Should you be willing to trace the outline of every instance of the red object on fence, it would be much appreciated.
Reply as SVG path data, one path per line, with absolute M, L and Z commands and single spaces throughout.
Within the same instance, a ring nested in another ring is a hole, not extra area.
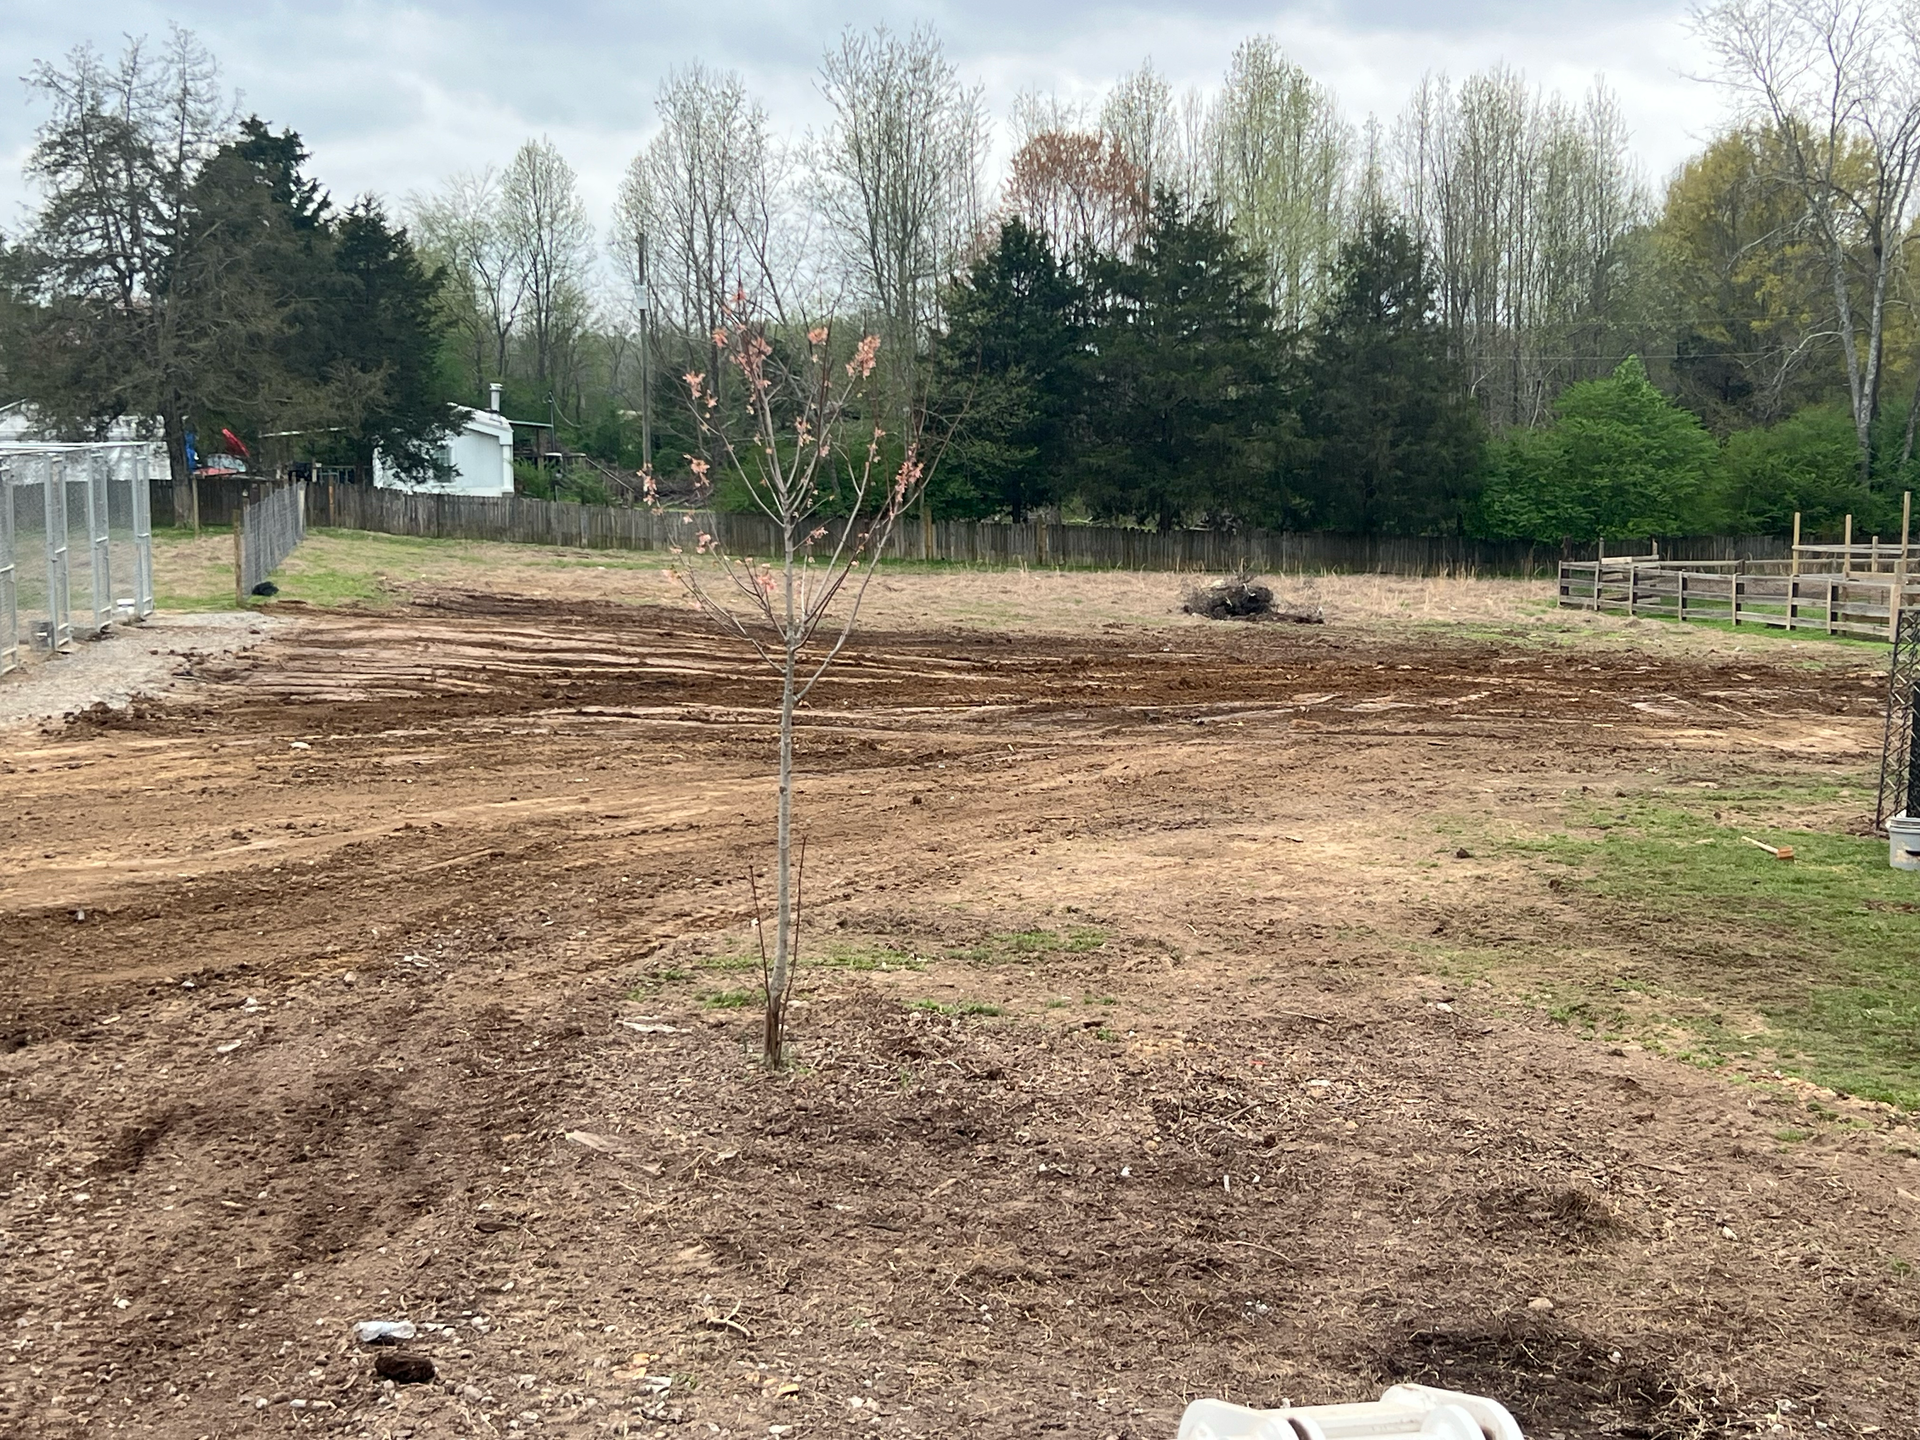
M 246 458 L 250 458 L 250 450 L 230 428 L 223 428 L 221 434 L 231 449 Z

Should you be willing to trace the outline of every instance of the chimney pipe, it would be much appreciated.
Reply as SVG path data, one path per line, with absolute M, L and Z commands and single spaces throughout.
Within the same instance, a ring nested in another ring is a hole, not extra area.
M 500 414 L 501 408 L 503 385 L 499 382 L 490 382 L 488 387 L 489 391 L 489 410 L 493 413 Z

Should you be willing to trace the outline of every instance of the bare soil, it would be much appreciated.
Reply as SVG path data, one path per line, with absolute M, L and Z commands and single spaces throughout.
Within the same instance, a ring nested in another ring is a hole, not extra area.
M 1854 1123 L 1787 1152 L 1771 1136 L 1794 1118 L 1781 1091 L 1581 1037 L 1425 964 L 1435 930 L 1572 923 L 1546 881 L 1439 834 L 1435 816 L 1550 817 L 1584 786 L 1636 791 L 1713 776 L 1857 770 L 1877 738 L 1878 698 L 1866 669 L 1765 655 L 1566 649 L 1328 627 L 1128 627 L 1088 634 L 874 631 L 816 693 L 801 744 L 808 950 L 791 1072 L 758 1068 L 748 868 L 767 857 L 770 683 L 682 612 L 423 590 L 391 613 L 304 612 L 158 701 L 0 742 L 0 1434 L 808 1435 L 1169 1437 L 1193 1395 L 1260 1404 L 1364 1398 L 1406 1377 L 1498 1396 L 1536 1436 L 1920 1435 L 1919 1140 L 1903 1117 L 1828 1097 Z M 384 1383 L 351 1322 L 406 1317 L 435 1382 Z

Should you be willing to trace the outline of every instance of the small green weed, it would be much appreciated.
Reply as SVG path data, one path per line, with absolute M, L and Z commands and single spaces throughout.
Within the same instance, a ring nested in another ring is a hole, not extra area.
M 955 1002 L 942 1002 L 929 999 L 920 999 L 911 1001 L 908 1008 L 913 1011 L 954 1016 L 1002 1016 L 1005 1012 L 1002 1006 L 982 1001 L 966 1000 Z
M 698 997 L 701 1003 L 709 1008 L 720 1009 L 739 1009 L 757 1003 L 761 997 L 758 991 L 740 989 L 704 993 Z
M 1077 954 L 1097 950 L 1107 939 L 1106 932 L 1096 927 L 1072 926 L 1064 932 L 1046 929 L 999 932 L 989 935 L 977 945 L 953 953 L 952 958 L 963 959 L 977 964 L 1030 963 L 1033 959 L 1055 953 Z

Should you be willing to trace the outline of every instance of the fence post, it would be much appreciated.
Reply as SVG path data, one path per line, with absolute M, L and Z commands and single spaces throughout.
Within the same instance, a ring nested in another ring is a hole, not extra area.
M 1796 578 L 1800 575 L 1801 557 L 1801 533 L 1802 521 L 1801 512 L 1795 511 L 1793 517 L 1792 544 L 1790 555 L 1790 577 Z
M 1736 629 L 1740 621 L 1741 575 L 1740 562 L 1736 561 L 1730 576 L 1730 597 L 1731 623 Z
M 246 603 L 246 591 L 244 583 L 245 540 L 244 536 L 247 505 L 246 495 L 243 491 L 236 499 L 233 529 L 233 548 L 236 604 L 243 609 Z
M 1908 568 L 1908 559 L 1911 525 L 1911 490 L 1903 493 L 1902 527 L 1899 553 L 1895 563 L 1894 576 L 1889 595 L 1889 624 L 1888 637 L 1890 641 L 1897 640 L 1900 614 L 1904 605 Z
M 1678 571 L 1677 580 L 1677 618 L 1679 622 L 1684 624 L 1687 618 L 1688 571 Z
M 1843 567 L 1843 576 L 1851 579 L 1852 571 L 1853 515 L 1849 514 L 1845 517 L 1844 532 Z

